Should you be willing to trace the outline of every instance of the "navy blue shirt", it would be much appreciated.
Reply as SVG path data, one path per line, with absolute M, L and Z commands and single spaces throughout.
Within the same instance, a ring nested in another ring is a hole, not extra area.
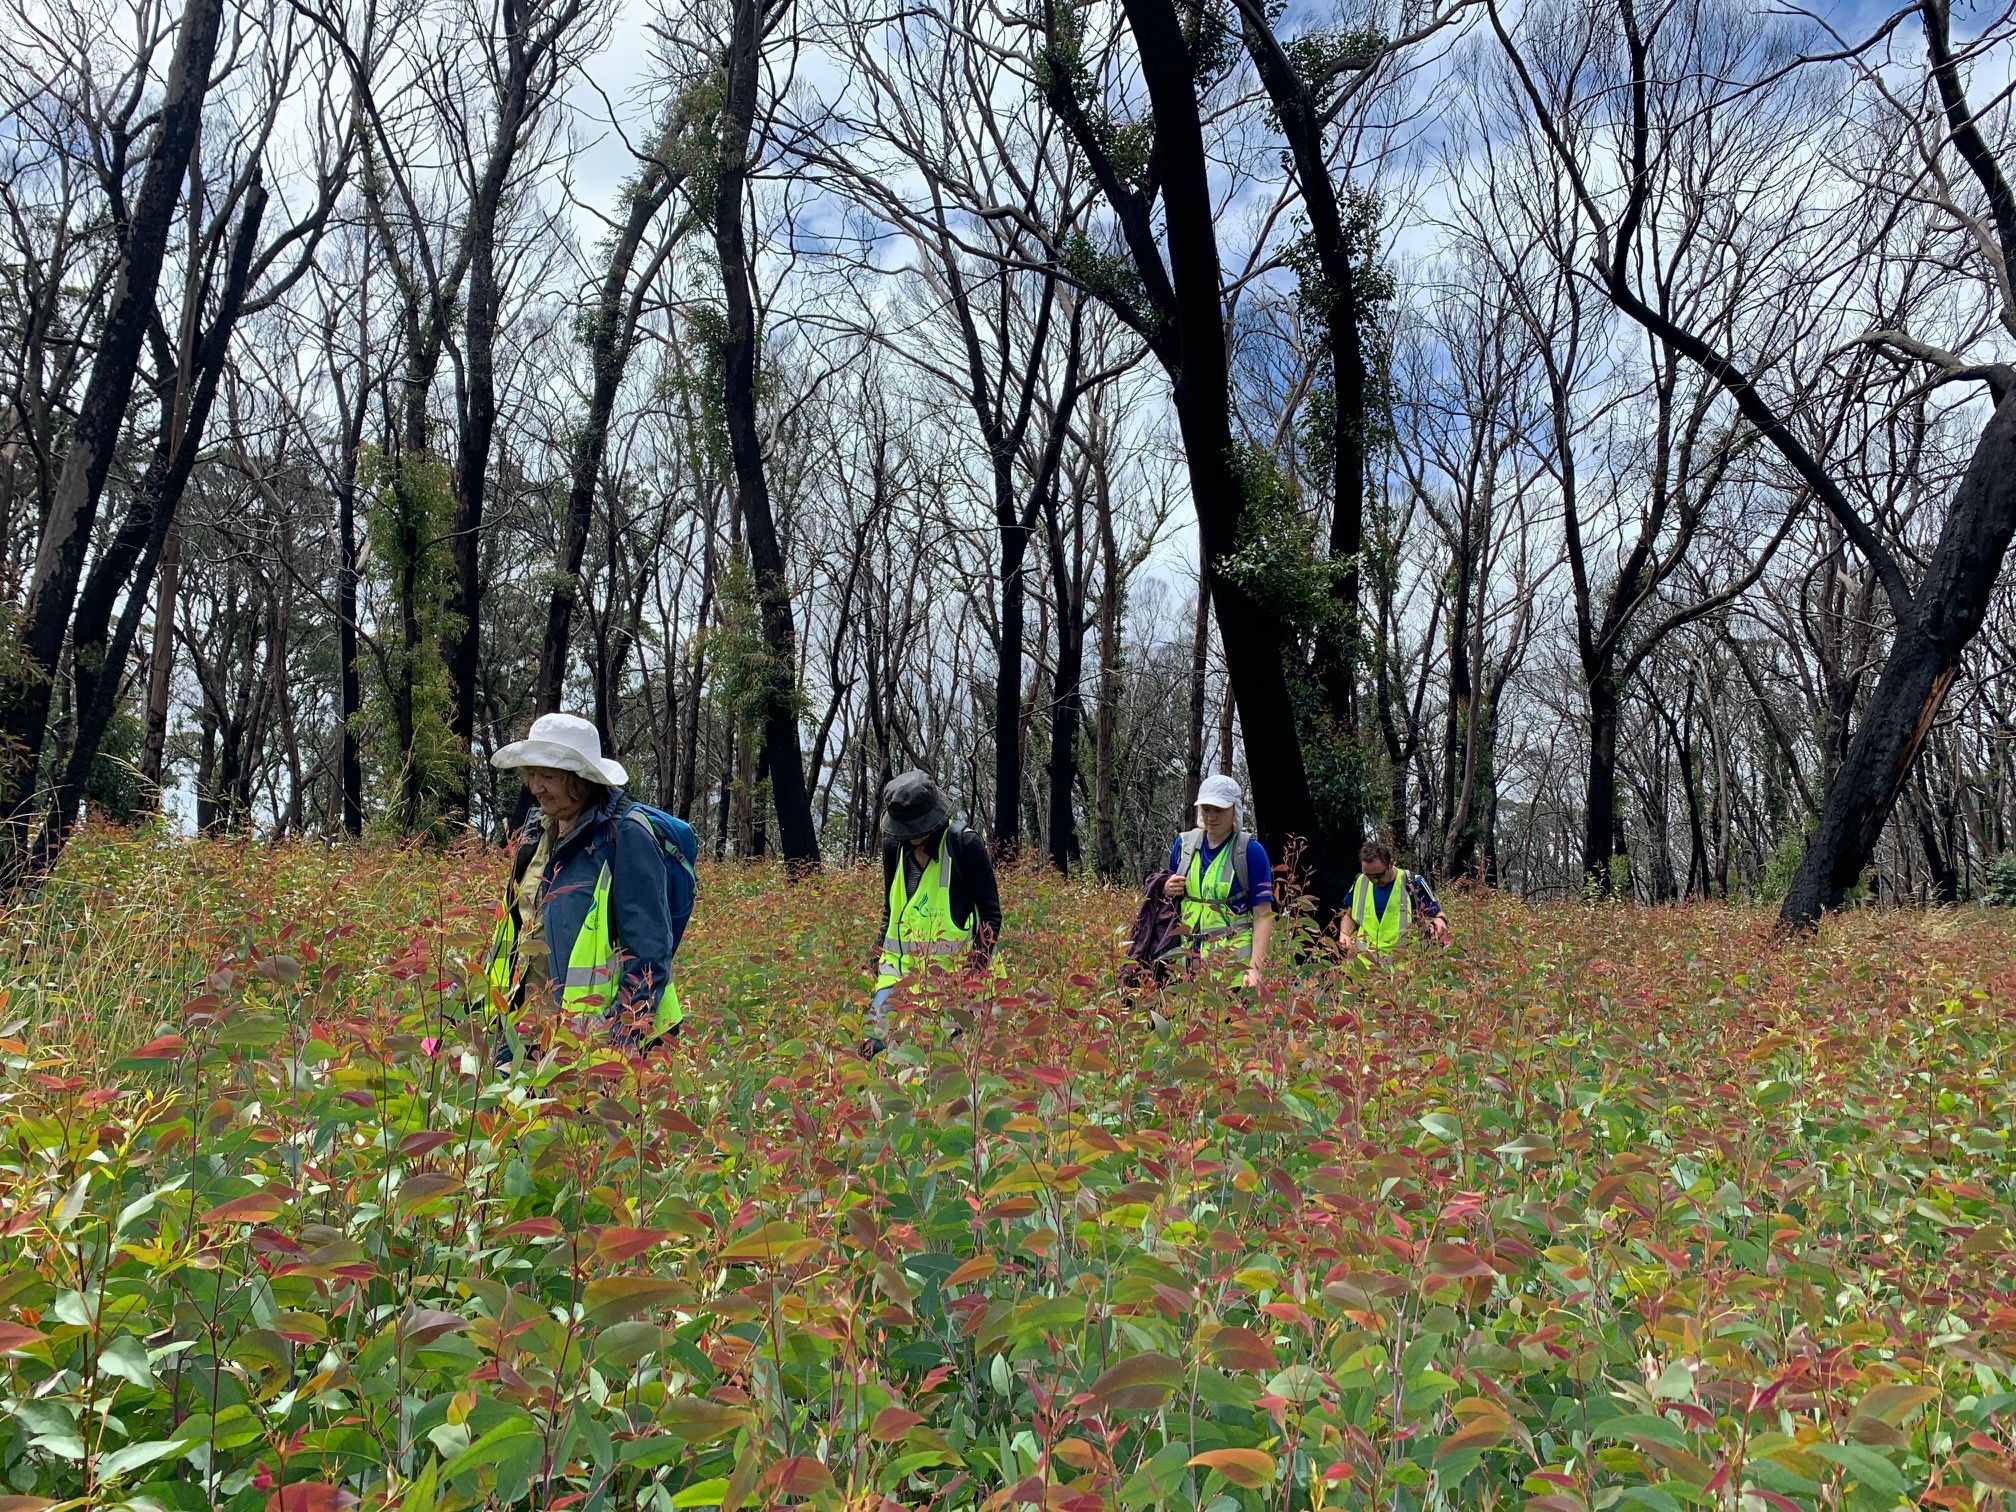
M 1250 901 L 1246 899 L 1235 870 L 1228 858 L 1227 869 L 1231 874 L 1231 894 L 1228 900 L 1231 911 L 1237 913 L 1250 912 L 1261 906 L 1271 907 L 1274 900 L 1271 878 L 1271 864 L 1265 849 L 1260 840 L 1249 836 L 1247 844 L 1248 867 L 1253 895 Z M 1200 845 L 1198 853 L 1198 869 L 1200 877 L 1207 873 L 1222 847 L 1212 848 L 1207 841 Z M 1182 841 L 1180 835 L 1172 845 L 1167 869 L 1173 873 L 1178 871 L 1181 859 Z

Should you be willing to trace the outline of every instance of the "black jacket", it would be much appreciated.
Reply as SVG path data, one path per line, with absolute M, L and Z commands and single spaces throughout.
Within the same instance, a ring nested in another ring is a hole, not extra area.
M 951 833 L 948 851 L 951 863 L 950 902 L 952 918 L 962 927 L 974 922 L 974 946 L 969 962 L 976 967 L 988 965 L 998 941 L 1003 919 L 991 856 L 984 842 L 971 831 L 960 826 Z M 870 959 L 879 960 L 889 925 L 888 894 L 907 842 L 885 841 L 882 857 L 883 907 Z

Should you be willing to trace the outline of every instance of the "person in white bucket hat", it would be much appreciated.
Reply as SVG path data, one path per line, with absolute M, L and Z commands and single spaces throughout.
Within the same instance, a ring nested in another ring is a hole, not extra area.
M 1274 926 L 1270 860 L 1262 843 L 1240 826 L 1241 790 L 1230 775 L 1215 774 L 1201 782 L 1195 801 L 1196 827 L 1179 836 L 1171 848 L 1165 894 L 1180 901 L 1180 923 L 1186 948 L 1208 961 L 1213 957 L 1244 961 L 1243 986 L 1256 989 L 1263 979 Z
M 651 818 L 656 812 L 631 802 L 622 791 L 629 775 L 620 762 L 605 756 L 594 724 L 576 715 L 555 712 L 535 719 L 526 739 L 503 746 L 492 757 L 493 767 L 520 770 L 537 810 L 516 841 L 513 866 L 486 961 L 486 974 L 501 1008 L 513 1018 L 534 992 L 549 993 L 565 1010 L 600 1013 L 617 1043 L 632 1047 L 674 1032 L 683 1016 L 671 974 L 676 943 L 667 856 Z

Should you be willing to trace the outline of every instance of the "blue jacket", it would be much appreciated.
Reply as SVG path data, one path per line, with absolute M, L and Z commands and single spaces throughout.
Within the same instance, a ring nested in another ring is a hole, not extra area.
M 620 817 L 628 799 L 616 791 L 598 807 L 583 814 L 550 855 L 542 878 L 541 911 L 554 993 L 559 991 L 571 950 L 590 909 L 596 882 L 605 861 L 611 865 L 610 899 L 614 934 L 623 958 L 616 1006 L 655 1005 L 671 973 L 673 946 L 665 859 L 653 836 L 637 822 Z M 519 844 L 537 846 L 542 818 L 535 813 Z

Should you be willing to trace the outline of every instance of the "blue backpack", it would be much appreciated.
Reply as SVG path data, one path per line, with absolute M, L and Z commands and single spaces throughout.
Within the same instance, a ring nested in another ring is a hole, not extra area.
M 676 953 L 694 908 L 697 885 L 697 835 L 687 822 L 657 807 L 633 800 L 624 810 L 624 817 L 634 820 L 650 832 L 665 858 L 673 948 Z

